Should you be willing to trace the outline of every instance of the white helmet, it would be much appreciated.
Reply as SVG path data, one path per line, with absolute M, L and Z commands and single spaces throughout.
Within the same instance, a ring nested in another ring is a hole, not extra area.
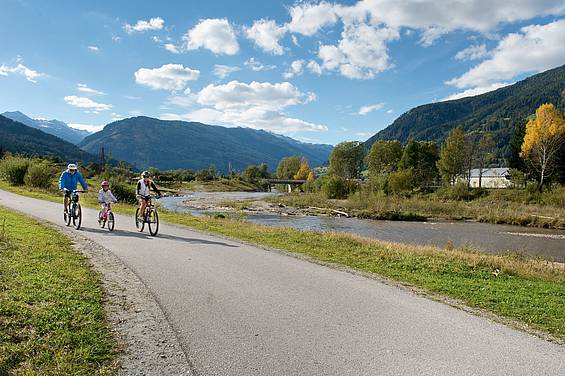
M 67 168 L 70 170 L 77 170 L 77 165 L 73 163 L 69 163 L 71 164 L 68 164 Z

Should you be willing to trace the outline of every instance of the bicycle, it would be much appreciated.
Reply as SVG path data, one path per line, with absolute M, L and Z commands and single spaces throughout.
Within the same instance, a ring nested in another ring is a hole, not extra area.
M 111 203 L 107 203 L 106 210 L 105 214 L 101 209 L 99 212 L 98 216 L 99 220 L 99 224 L 101 228 L 104 228 L 107 223 L 107 228 L 110 232 L 114 230 L 115 222 L 115 218 L 113 213 L 111 209 Z
M 139 212 L 140 210 L 139 206 L 136 210 L 135 219 L 137 228 L 141 233 L 144 229 L 145 223 L 147 223 L 150 235 L 152 236 L 156 236 L 158 232 L 159 228 L 159 220 L 157 210 L 154 205 L 152 199 L 157 196 L 150 195 L 145 210 L 142 220 L 138 219 L 140 218 Z
M 82 213 L 81 206 L 79 202 L 79 193 L 84 193 L 87 191 L 79 190 L 71 190 L 71 196 L 67 206 L 67 210 L 64 214 L 64 219 L 66 226 L 70 226 L 72 220 L 73 226 L 76 230 L 80 229 L 82 222 Z

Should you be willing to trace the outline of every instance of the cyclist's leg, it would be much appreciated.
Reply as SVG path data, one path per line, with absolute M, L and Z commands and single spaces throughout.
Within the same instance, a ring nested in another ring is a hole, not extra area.
M 68 211 L 68 202 L 70 197 L 70 193 L 69 191 L 65 191 L 64 194 L 64 212 L 67 213 Z
M 146 206 L 146 200 L 141 196 L 138 197 L 139 201 L 139 205 L 140 211 L 139 210 L 140 218 L 143 218 Z

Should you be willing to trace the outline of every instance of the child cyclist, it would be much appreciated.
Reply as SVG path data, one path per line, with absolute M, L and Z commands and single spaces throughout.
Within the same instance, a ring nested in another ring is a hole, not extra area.
M 101 206 L 102 216 L 99 220 L 99 222 L 103 220 L 106 216 L 107 211 L 110 204 L 118 201 L 109 188 L 109 182 L 104 180 L 101 184 L 101 188 L 98 194 L 98 201 Z

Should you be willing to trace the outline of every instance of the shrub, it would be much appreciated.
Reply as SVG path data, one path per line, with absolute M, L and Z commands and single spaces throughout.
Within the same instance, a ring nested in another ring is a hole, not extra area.
M 110 187 L 112 192 L 117 199 L 122 202 L 135 204 L 137 200 L 135 193 L 135 186 L 113 178 L 110 182 Z
M 0 161 L 0 176 L 7 181 L 10 185 L 23 185 L 25 176 L 27 172 L 30 162 L 28 158 L 14 156 L 10 156 L 5 158 Z
M 349 194 L 349 186 L 344 178 L 339 176 L 331 175 L 324 179 L 322 183 L 322 190 L 326 196 L 328 198 L 345 199 Z
M 455 185 L 440 189 L 437 194 L 440 198 L 452 200 L 456 200 L 460 201 L 464 200 L 466 201 L 471 200 L 484 194 L 485 190 L 481 189 L 477 189 L 473 190 L 469 188 L 466 182 L 457 182 Z
M 39 188 L 49 188 L 51 184 L 54 174 L 52 167 L 45 161 L 31 161 L 24 178 L 25 184 L 30 187 Z
M 405 169 L 390 174 L 386 186 L 388 192 L 395 194 L 401 194 L 406 193 L 412 191 L 415 185 L 415 175 L 413 169 Z

